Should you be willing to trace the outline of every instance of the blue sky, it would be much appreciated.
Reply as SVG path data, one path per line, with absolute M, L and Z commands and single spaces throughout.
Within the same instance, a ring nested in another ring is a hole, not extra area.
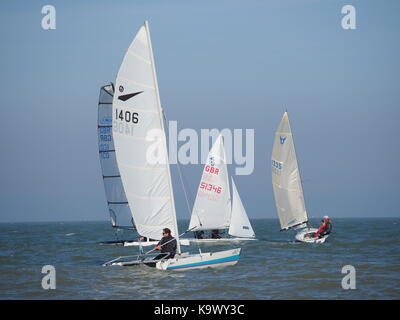
M 308 212 L 312 218 L 327 214 L 336 217 L 400 216 L 398 205 L 399 158 L 400 48 L 399 42 L 400 18 L 400 2 L 394 1 L 285 0 L 259 1 L 18 1 L 3 3 L 0 15 L 1 57 L 0 66 L 2 127 L 1 202 L 0 221 L 99 220 L 108 218 L 98 159 L 96 124 L 98 92 L 101 85 L 114 81 L 125 51 L 144 20 L 149 19 L 162 103 L 170 120 L 178 120 L 178 129 L 189 128 L 255 128 L 255 170 L 251 176 L 236 176 L 235 181 L 250 218 L 276 218 L 271 182 L 270 159 L 274 134 L 284 110 L 288 109 L 296 144 Z M 47 4 L 55 5 L 57 15 L 57 30 L 44 31 L 41 27 L 41 7 Z M 348 3 L 356 7 L 357 30 L 344 30 L 341 26 L 341 8 Z M 178 218 L 189 218 L 175 168 L 173 168 Z M 193 194 L 198 185 L 202 168 L 199 164 L 182 168 Z

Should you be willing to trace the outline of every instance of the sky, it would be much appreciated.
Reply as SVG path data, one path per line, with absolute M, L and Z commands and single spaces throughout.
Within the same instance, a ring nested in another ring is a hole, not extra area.
M 178 129 L 224 128 L 255 129 L 255 168 L 251 175 L 235 176 L 235 181 L 249 218 L 277 218 L 272 190 L 270 162 L 274 133 L 286 108 L 289 113 L 303 184 L 307 209 L 310 217 L 319 217 L 325 214 L 335 217 L 399 217 L 399 146 L 400 86 L 399 1 L 352 0 L 188 1 L 180 0 L 160 1 L 61 1 L 57 0 L 35 1 L 15 0 L 3 4 L 0 14 L 0 36 L 1 42 L 0 77 L 2 98 L 0 102 L 3 124 L 0 128 L 2 140 L 0 210 L 0 222 L 92 220 L 107 220 L 108 215 L 97 148 L 97 105 L 100 86 L 114 81 L 126 49 L 145 20 L 149 21 L 162 104 L 169 119 L 178 121 Z M 178 218 L 189 219 L 176 169 L 172 166 L 173 182 Z M 202 165 L 184 165 L 183 169 L 191 194 L 195 193 L 202 171 Z M 42 30 L 42 6 L 52 4 L 56 10 L 56 30 Z M 342 6 L 352 4 L 356 10 L 356 30 L 342 29 Z

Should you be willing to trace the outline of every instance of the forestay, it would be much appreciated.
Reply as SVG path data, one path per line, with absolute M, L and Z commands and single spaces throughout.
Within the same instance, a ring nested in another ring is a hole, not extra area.
M 278 130 L 276 131 L 272 154 L 272 181 L 277 211 L 280 221 L 281 229 L 287 229 L 308 221 L 302 189 L 301 180 L 295 150 L 293 138 L 287 112 L 285 112 L 280 123 Z
M 232 208 L 230 226 L 228 232 L 231 236 L 253 238 L 256 236 L 253 230 L 244 207 L 241 200 L 235 184 L 233 179 L 231 176 L 232 186 Z
M 231 209 L 231 201 L 230 196 L 228 174 L 225 152 L 221 134 L 219 135 L 209 153 L 203 171 L 192 213 L 189 230 L 225 229 L 229 227 L 230 223 Z
M 149 238 L 158 239 L 162 238 L 162 229 L 166 227 L 170 228 L 173 236 L 178 237 L 174 202 L 162 113 L 159 96 L 150 36 L 146 23 L 139 31 L 125 54 L 123 61 L 118 73 L 115 87 L 116 91 L 113 101 L 113 134 L 117 161 L 125 191 L 138 233 Z
M 112 226 L 118 228 L 132 228 L 132 218 L 131 213 L 125 194 L 116 161 L 112 132 L 112 102 L 114 91 L 112 85 L 108 85 L 101 87 L 100 91 L 98 109 L 98 138 L 99 154 L 105 191 L 111 220 Z

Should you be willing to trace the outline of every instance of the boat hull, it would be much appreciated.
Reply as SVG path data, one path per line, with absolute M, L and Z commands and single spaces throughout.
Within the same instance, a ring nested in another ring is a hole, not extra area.
M 218 268 L 235 265 L 239 261 L 241 248 L 237 248 L 223 251 L 194 254 L 183 256 L 178 256 L 172 259 L 163 260 L 156 263 L 156 268 L 162 270 L 169 270 L 180 271 L 197 269 L 212 268 Z
M 258 240 L 255 238 L 242 238 L 236 237 L 238 238 L 230 238 L 210 239 L 198 239 L 192 238 L 186 239 L 192 244 L 218 244 L 237 243 L 243 241 L 251 241 Z
M 314 233 L 319 229 L 312 228 L 306 229 L 304 229 L 298 232 L 295 237 L 297 241 L 303 242 L 306 243 L 324 243 L 329 235 L 326 235 L 321 238 L 308 237 L 307 235 Z
M 143 246 L 141 247 L 155 246 L 157 245 L 159 241 L 141 241 L 143 242 L 135 241 L 125 241 L 122 245 L 127 247 L 130 246 Z M 186 246 L 190 245 L 190 243 L 189 239 L 180 239 L 180 245 Z

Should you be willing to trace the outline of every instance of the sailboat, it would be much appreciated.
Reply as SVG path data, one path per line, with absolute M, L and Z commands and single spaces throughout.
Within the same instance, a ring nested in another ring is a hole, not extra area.
M 118 230 L 136 230 L 128 201 L 126 197 L 116 159 L 112 130 L 112 104 L 114 93 L 114 84 L 101 86 L 100 91 L 98 107 L 98 139 L 99 155 L 104 186 L 112 227 Z M 103 244 L 119 244 L 125 246 L 155 246 L 158 242 L 147 239 L 144 241 L 118 240 L 112 241 L 105 241 L 99 243 Z M 181 239 L 181 245 L 189 245 L 189 241 L 185 239 Z
M 189 228 L 197 234 L 200 231 L 206 231 L 226 229 L 229 237 L 215 238 L 200 238 L 190 239 L 191 242 L 206 243 L 214 243 L 232 241 L 237 241 L 256 240 L 254 232 L 245 210 L 234 182 L 233 177 L 231 177 L 233 194 L 231 199 L 229 184 L 229 178 L 225 150 L 221 133 L 217 138 L 209 153 L 204 167 L 192 213 Z
M 292 229 L 296 231 L 295 239 L 299 241 L 310 243 L 324 243 L 328 235 L 321 238 L 314 238 L 313 234 L 318 230 L 310 226 L 308 219 L 302 187 L 300 174 L 296 156 L 293 137 L 287 112 L 285 112 L 282 118 L 279 126 L 275 134 L 271 163 L 272 167 L 272 182 L 277 213 L 280 221 L 281 230 L 285 230 Z
M 180 245 L 170 168 L 168 158 L 166 137 L 164 128 L 163 115 L 160 100 L 148 22 L 143 25 L 139 30 L 125 55 L 116 79 L 116 92 L 113 98 L 113 115 L 112 126 L 116 158 L 126 196 L 133 215 L 134 223 L 139 234 L 148 238 L 159 240 L 162 236 L 163 228 L 169 228 L 173 237 L 177 240 L 177 252 L 174 258 L 153 260 L 147 254 L 141 254 L 132 259 L 132 256 L 116 258 L 103 265 L 130 265 L 143 264 L 163 270 L 181 270 L 205 268 L 210 267 L 214 268 L 236 264 L 240 258 L 240 247 L 224 251 L 203 253 L 199 250 L 199 254 L 182 253 Z

